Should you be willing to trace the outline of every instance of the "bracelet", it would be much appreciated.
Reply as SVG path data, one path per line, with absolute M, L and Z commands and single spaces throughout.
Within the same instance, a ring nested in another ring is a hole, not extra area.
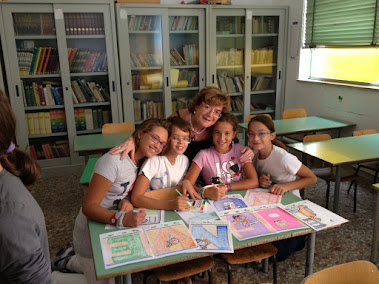
M 118 223 L 117 222 L 116 216 L 117 212 L 115 212 L 112 217 L 111 220 L 111 225 L 115 225 L 114 226 Z
M 205 195 L 205 189 L 206 191 L 207 187 L 203 187 L 202 196 L 203 200 L 205 198 L 204 193 Z
M 227 187 L 227 191 L 232 191 L 232 187 L 230 183 L 227 183 L 226 185 Z
M 120 212 L 117 212 L 116 217 L 117 222 L 116 223 L 116 227 L 119 228 L 125 228 L 125 226 L 123 224 L 123 220 L 126 213 L 127 212 L 122 211 L 118 211 Z
M 204 198 L 203 194 L 204 192 L 204 188 L 203 187 L 199 189 L 199 192 L 198 192 L 201 197 Z

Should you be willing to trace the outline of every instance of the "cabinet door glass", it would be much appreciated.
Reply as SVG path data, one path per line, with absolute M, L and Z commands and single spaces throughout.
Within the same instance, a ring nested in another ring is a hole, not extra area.
M 104 17 L 103 13 L 70 13 L 66 12 L 64 15 L 64 21 L 67 44 L 67 53 L 69 66 L 71 85 L 71 90 L 74 108 L 75 123 L 77 134 L 81 134 L 101 132 L 103 124 L 111 122 L 111 109 L 110 88 L 108 76 L 108 67 L 105 32 L 104 25 Z
M 69 157 L 70 155 L 67 131 L 67 127 L 61 78 L 54 17 L 53 13 L 12 13 L 20 78 L 22 82 L 25 116 L 28 134 L 28 141 L 30 152 L 32 157 L 39 160 L 45 160 Z
M 244 77 L 245 79 L 244 66 L 245 26 L 245 16 L 217 16 L 216 23 L 216 72 L 218 87 L 224 92 L 228 94 L 231 98 L 231 110 L 233 114 L 241 118 L 243 116 L 244 102 Z
M 252 48 L 251 53 L 251 99 L 252 113 L 257 112 L 273 113 L 275 108 L 276 100 L 276 88 L 275 83 L 277 80 L 277 63 L 278 41 L 278 30 L 279 16 L 252 16 L 252 33 L 251 44 Z
M 169 16 L 169 33 L 170 55 L 170 71 L 172 100 L 172 111 L 173 113 L 182 108 L 187 108 L 188 101 L 199 91 L 199 43 L 198 16 Z
M 129 15 L 128 20 L 130 57 L 132 78 L 134 113 L 134 119 L 137 124 L 146 119 L 151 118 L 164 118 L 163 93 L 163 70 L 162 47 L 162 20 L 161 16 L 151 15 Z

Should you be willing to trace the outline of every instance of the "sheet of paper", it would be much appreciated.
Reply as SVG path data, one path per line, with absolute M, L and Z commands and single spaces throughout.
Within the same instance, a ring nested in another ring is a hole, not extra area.
M 226 195 L 222 198 L 218 200 L 212 201 L 214 200 L 208 200 L 211 205 L 217 210 L 215 211 L 221 211 L 234 209 L 241 208 L 246 208 L 247 206 L 241 194 L 233 194 L 229 195 Z
M 131 229 L 127 229 L 115 231 L 99 235 L 102 252 L 105 268 L 107 269 L 135 262 L 144 261 L 153 258 L 153 254 L 145 234 L 142 228 L 133 228 Z
M 280 204 L 282 196 L 270 193 L 269 193 L 267 189 L 259 188 L 254 188 L 256 189 L 251 189 L 247 190 L 247 191 L 244 198 L 245 202 L 248 206 L 257 206 L 271 204 Z
M 206 252 L 229 253 L 234 253 L 233 245 L 232 236 L 230 228 L 230 223 L 226 221 L 216 220 L 208 220 L 206 221 L 199 221 L 191 222 L 189 226 L 189 230 L 199 246 L 201 251 Z
M 213 206 L 212 206 L 204 200 L 204 206 L 200 213 L 196 211 L 198 210 L 192 211 L 187 210 L 181 211 L 176 211 L 177 214 L 188 224 L 191 222 L 196 221 L 218 219 L 218 217 Z
M 164 217 L 163 219 L 164 213 L 164 211 L 162 210 L 148 209 L 145 210 L 146 214 L 145 221 L 140 225 L 143 225 L 160 224 L 164 222 Z M 105 229 L 110 229 L 114 230 L 117 229 L 116 226 L 110 225 L 111 224 L 106 224 L 105 227 Z
M 348 220 L 332 212 L 327 209 L 316 204 L 308 200 L 305 200 L 283 206 L 284 209 L 297 218 L 308 225 L 315 230 L 319 230 L 338 225 L 348 222 Z

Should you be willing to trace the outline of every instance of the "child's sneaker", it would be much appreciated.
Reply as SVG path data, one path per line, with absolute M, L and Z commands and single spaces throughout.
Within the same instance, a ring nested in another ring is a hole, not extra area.
M 55 260 L 53 260 L 51 264 L 52 270 L 55 270 L 63 272 L 71 272 L 66 266 L 71 257 L 76 254 L 75 253 L 73 247 L 72 248 L 68 242 L 65 246 L 64 246 L 57 252 Z

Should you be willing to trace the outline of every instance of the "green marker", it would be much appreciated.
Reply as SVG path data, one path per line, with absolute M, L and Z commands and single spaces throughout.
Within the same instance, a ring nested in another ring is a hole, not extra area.
M 262 170 L 263 175 L 267 175 L 266 176 L 268 175 L 263 171 Z M 269 180 L 271 179 L 267 179 L 267 182 L 271 181 Z
M 181 196 L 183 196 L 181 192 L 177 189 L 175 189 L 177 193 Z M 189 206 L 190 208 L 192 206 L 191 202 L 187 201 L 189 202 L 187 202 Z

